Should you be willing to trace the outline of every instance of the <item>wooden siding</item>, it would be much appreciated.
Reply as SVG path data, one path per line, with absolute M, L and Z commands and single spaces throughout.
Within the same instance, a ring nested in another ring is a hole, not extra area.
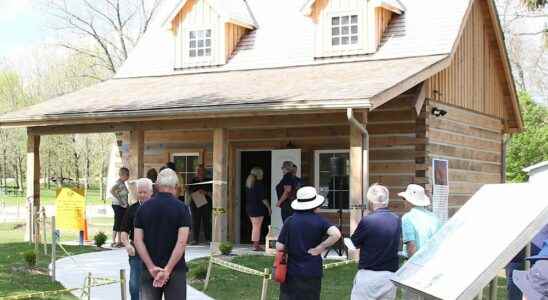
M 483 1 L 475 1 L 454 55 L 451 65 L 446 69 L 426 81 L 426 87 L 427 97 L 445 103 L 450 104 L 504 119 L 509 119 L 508 115 L 512 111 L 510 93 L 505 82 L 505 77 L 499 50 L 495 40 L 493 27 L 490 19 L 488 10 Z
M 438 102 L 430 101 L 426 106 L 426 111 L 430 112 L 434 106 L 448 111 L 447 115 L 440 117 L 435 117 L 428 113 L 425 128 L 427 140 L 426 149 L 426 174 L 427 190 L 432 192 L 432 159 L 437 158 L 449 160 L 449 211 L 451 215 L 469 199 L 482 185 L 490 183 L 500 183 L 502 178 L 502 147 L 503 129 L 502 120 L 472 111 Z
M 315 57 L 322 57 L 361 54 L 374 52 L 376 47 L 371 46 L 371 32 L 376 32 L 371 28 L 375 25 L 368 8 L 368 1 L 354 0 L 317 0 L 313 6 L 310 16 L 316 25 L 315 42 Z M 358 14 L 359 30 L 359 45 L 351 49 L 334 49 L 331 45 L 331 17 L 339 15 L 350 15 L 352 14 Z
M 375 42 L 375 47 L 379 46 L 385 32 L 392 19 L 393 12 L 390 11 L 381 7 L 377 7 L 376 9 L 375 7 L 375 25 L 376 29 Z
M 232 56 L 237 46 L 241 39 L 249 30 L 243 27 L 234 24 L 228 23 L 226 23 L 225 26 L 226 37 L 225 56 L 228 60 Z

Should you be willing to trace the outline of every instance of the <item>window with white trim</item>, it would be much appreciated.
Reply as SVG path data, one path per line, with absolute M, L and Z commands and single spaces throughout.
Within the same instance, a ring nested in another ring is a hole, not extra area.
M 188 57 L 192 59 L 197 58 L 211 57 L 212 53 L 212 42 L 211 29 L 207 29 L 203 30 L 192 30 L 188 32 Z
M 335 16 L 331 17 L 331 46 L 336 47 L 349 47 L 354 46 L 359 44 L 359 24 L 358 15 L 354 14 L 353 15 Z
M 196 152 L 197 153 L 176 153 L 172 155 L 173 162 L 175 163 L 175 170 L 179 176 L 180 184 L 182 185 L 191 184 L 192 180 L 196 175 L 196 171 L 197 167 L 201 164 L 200 154 Z
M 341 204 L 343 209 L 349 209 L 349 173 L 350 169 L 349 150 L 317 150 L 315 153 L 315 186 L 319 193 L 326 198 L 326 203 L 323 208 L 326 209 L 338 209 Z M 337 177 L 332 177 L 330 171 L 330 159 L 333 157 L 340 157 L 344 159 L 346 168 L 345 176 Z

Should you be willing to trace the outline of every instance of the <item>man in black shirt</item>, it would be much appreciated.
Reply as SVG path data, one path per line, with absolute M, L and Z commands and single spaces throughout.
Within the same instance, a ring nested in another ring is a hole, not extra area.
M 211 239 L 211 221 L 212 201 L 211 197 L 212 191 L 212 183 L 202 184 L 198 184 L 211 181 L 211 179 L 205 176 L 205 169 L 203 165 L 199 165 L 197 169 L 197 175 L 192 180 L 192 185 L 190 185 L 191 200 L 190 205 L 192 212 L 192 224 L 193 244 L 199 244 L 200 230 L 203 227 L 205 239 L 209 242 Z M 207 202 L 199 201 L 198 197 L 204 196 Z M 201 194 L 199 196 L 195 193 Z
M 122 229 L 121 238 L 129 257 L 130 275 L 129 285 L 131 298 L 133 300 L 139 300 L 139 292 L 140 278 L 142 270 L 142 262 L 140 258 L 136 253 L 134 246 L 134 221 L 137 211 L 144 202 L 151 198 L 153 191 L 153 182 L 147 178 L 142 178 L 137 180 L 136 184 L 137 186 L 137 202 L 134 203 L 127 209 L 122 222 Z
M 187 243 L 191 220 L 189 209 L 186 205 L 173 196 L 178 186 L 178 178 L 176 172 L 170 169 L 165 169 L 159 173 L 157 181 L 158 189 L 158 194 L 142 205 L 137 212 L 135 220 L 135 244 L 137 251 L 148 271 L 142 273 L 140 295 L 142 300 L 161 300 L 163 295 L 165 300 L 177 300 L 186 299 L 186 274 L 188 270 L 185 261 L 184 254 Z

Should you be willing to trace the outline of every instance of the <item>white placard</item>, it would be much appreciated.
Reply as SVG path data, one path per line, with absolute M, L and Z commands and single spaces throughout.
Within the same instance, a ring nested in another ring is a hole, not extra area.
M 483 186 L 420 250 L 397 271 L 394 281 L 397 285 L 418 292 L 426 298 L 455 300 L 473 299 L 520 250 L 524 248 L 548 221 L 548 187 L 543 185 L 526 184 L 496 184 Z
M 439 218 L 442 224 L 446 222 L 448 218 L 448 204 L 449 188 L 448 167 L 449 163 L 448 160 L 440 159 L 433 159 L 432 164 L 432 176 L 433 180 L 432 203 L 432 210 L 435 215 Z

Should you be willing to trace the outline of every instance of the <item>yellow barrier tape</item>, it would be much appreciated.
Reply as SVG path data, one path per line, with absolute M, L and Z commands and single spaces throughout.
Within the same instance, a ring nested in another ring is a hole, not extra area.
M 258 271 L 258 270 L 253 269 L 233 263 L 220 259 L 212 257 L 211 258 L 211 262 L 218 265 L 234 270 L 239 272 L 257 276 L 261 277 L 265 277 L 270 276 L 270 274 Z
M 222 208 L 212 208 L 213 213 L 217 215 L 222 215 L 227 213 L 226 209 Z
M 355 260 L 346 260 L 344 261 L 332 263 L 327 264 L 323 265 L 323 269 L 325 270 L 341 266 L 346 265 L 358 262 Z
M 2 297 L 0 297 L 0 300 L 14 300 L 29 299 L 39 297 L 43 298 L 46 296 L 50 296 L 54 295 L 67 293 L 80 290 L 84 288 L 71 288 L 69 289 L 65 289 L 52 291 L 38 292 L 21 295 Z M 114 284 L 120 282 L 109 278 L 96 277 L 98 278 L 92 278 L 92 281 L 104 281 L 100 283 L 92 284 L 91 287 L 96 287 Z

